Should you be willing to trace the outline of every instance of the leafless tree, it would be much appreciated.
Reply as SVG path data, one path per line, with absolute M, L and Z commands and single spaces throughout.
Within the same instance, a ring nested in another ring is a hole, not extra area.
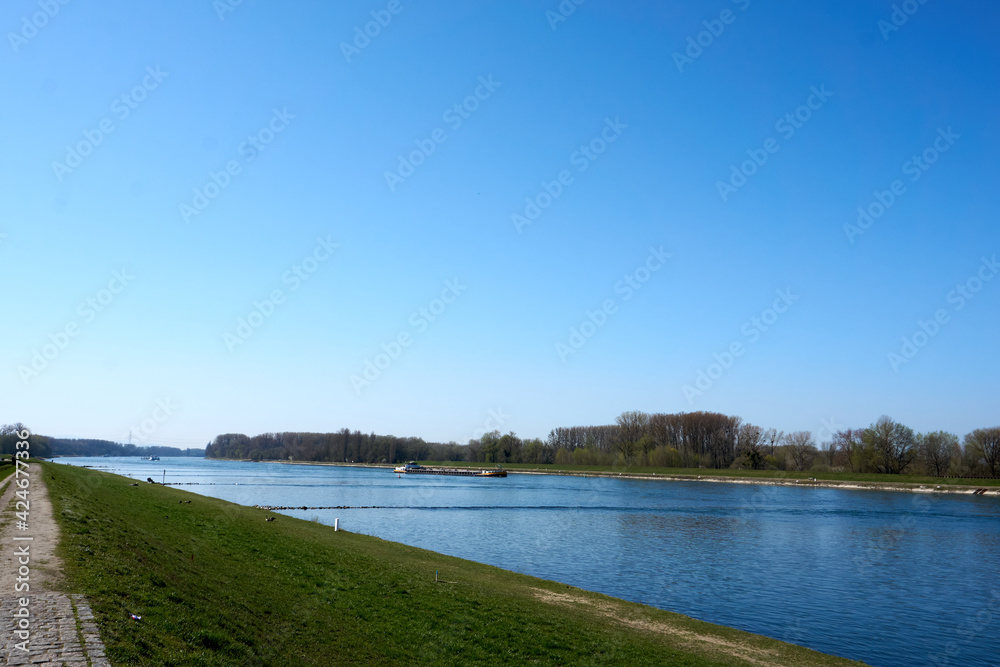
M 802 471 L 807 468 L 816 452 L 815 446 L 812 435 L 809 431 L 797 431 L 787 435 L 785 441 L 797 471 Z
M 944 476 L 947 472 L 950 465 L 953 453 L 958 443 L 958 437 L 950 433 L 941 431 L 921 435 L 918 439 L 918 448 L 928 474 L 936 476 Z
M 768 455 L 773 456 L 776 447 L 780 446 L 785 441 L 785 433 L 772 427 L 764 431 L 764 440 Z
M 649 414 L 638 411 L 625 411 L 615 419 L 618 426 L 618 449 L 623 455 L 626 461 L 630 461 L 634 456 L 637 445 L 649 429 Z
M 887 416 L 881 416 L 876 423 L 864 430 L 863 441 L 866 448 L 870 451 L 876 470 L 881 473 L 898 474 L 903 472 L 914 458 L 916 453 L 914 432 L 910 428 L 892 420 Z
M 0 425 L 0 436 L 17 435 L 27 430 L 25 426 L 22 423 L 18 422 L 17 423 Z
M 656 446 L 672 447 L 680 451 L 682 450 L 683 426 L 683 414 L 669 414 L 657 413 L 650 415 L 649 428 L 649 432 L 653 439 Z
M 570 451 L 581 447 L 592 446 L 603 451 L 610 452 L 616 449 L 619 429 L 618 425 L 602 425 L 595 426 L 558 427 L 550 431 L 546 444 L 554 450 L 563 449 Z
M 1000 472 L 1000 427 L 993 427 L 984 429 L 978 429 L 965 436 L 965 445 L 967 450 L 971 449 L 985 464 L 991 477 L 996 478 Z
M 847 429 L 836 432 L 831 443 L 831 447 L 841 454 L 851 472 L 862 472 L 866 464 L 863 437 L 864 431 L 861 429 Z

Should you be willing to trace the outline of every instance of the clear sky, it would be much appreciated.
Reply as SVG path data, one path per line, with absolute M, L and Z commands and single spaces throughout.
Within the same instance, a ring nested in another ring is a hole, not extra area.
M 669 3 L 635 1 L 289 2 L 186 0 L 163 2 L 11 0 L 0 11 L 0 126 L 3 136 L 0 158 L 0 422 L 22 421 L 39 433 L 137 442 L 201 447 L 218 433 L 351 429 L 463 442 L 487 426 L 543 438 L 555 426 L 609 423 L 622 411 L 722 411 L 765 426 L 827 434 L 828 425 L 862 427 L 886 413 L 918 430 L 966 431 L 997 424 L 1000 296 L 997 178 L 999 6 L 995 3 L 890 2 L 768 3 L 752 0 Z

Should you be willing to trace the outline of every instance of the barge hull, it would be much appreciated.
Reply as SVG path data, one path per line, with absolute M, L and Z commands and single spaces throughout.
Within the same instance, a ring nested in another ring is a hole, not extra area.
M 486 471 L 488 472 L 479 471 L 448 470 L 426 469 L 412 470 L 398 471 L 404 474 L 438 475 L 457 476 L 492 477 L 507 477 L 507 471 Z

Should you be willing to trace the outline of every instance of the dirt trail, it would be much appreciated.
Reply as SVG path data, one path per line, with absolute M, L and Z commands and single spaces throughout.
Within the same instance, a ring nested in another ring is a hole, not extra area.
M 43 665 L 47 667 L 109 667 L 93 616 L 85 598 L 80 595 L 68 595 L 57 590 L 62 585 L 62 565 L 55 552 L 59 539 L 59 533 L 40 466 L 32 463 L 29 473 L 27 529 L 23 529 L 21 521 L 15 514 L 25 509 L 16 493 L 20 489 L 10 476 L 0 484 L 11 482 L 0 498 L 0 665 Z M 24 599 L 28 601 L 28 640 L 15 634 L 25 622 L 13 615 L 25 607 L 19 603 Z M 17 590 L 18 584 L 30 586 L 29 591 Z M 24 572 L 25 560 L 29 571 L 26 577 Z
M 10 476 L 11 483 L 0 501 L 0 570 L 0 592 L 13 594 L 16 581 L 18 564 L 15 554 L 16 547 L 13 538 L 21 533 L 32 538 L 30 542 L 31 562 L 31 590 L 36 593 L 52 592 L 61 580 L 61 563 L 55 553 L 59 537 L 58 528 L 55 522 L 46 486 L 41 482 L 41 470 L 29 471 L 30 486 L 27 500 L 29 504 L 29 531 L 18 531 L 14 512 L 25 508 L 14 505 L 19 498 L 14 494 L 19 489 Z
M 771 650 L 738 644 L 710 634 L 703 634 L 677 627 L 667 623 L 639 618 L 630 618 L 622 608 L 611 602 L 598 601 L 581 596 L 535 588 L 534 593 L 537 598 L 547 603 L 566 606 L 571 605 L 579 605 L 589 607 L 619 623 L 644 632 L 652 632 L 671 636 L 681 644 L 703 650 L 707 648 L 723 654 L 729 658 L 735 658 L 748 663 L 765 667 L 782 664 L 777 655 Z

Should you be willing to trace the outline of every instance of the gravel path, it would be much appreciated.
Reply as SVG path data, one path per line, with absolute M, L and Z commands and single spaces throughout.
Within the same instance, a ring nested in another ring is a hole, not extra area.
M 41 470 L 35 463 L 29 470 L 29 513 L 28 530 L 20 530 L 15 512 L 23 510 L 24 506 L 16 507 L 18 488 L 10 476 L 0 484 L 10 483 L 0 498 L 0 665 L 42 665 L 46 667 L 109 667 L 94 619 L 86 599 L 80 595 L 68 595 L 57 590 L 62 582 L 62 566 L 54 551 L 60 537 Z M 14 614 L 24 608 L 20 603 L 25 597 L 27 601 L 29 638 L 24 650 L 18 646 L 25 638 L 14 635 L 20 619 Z M 29 559 L 27 581 L 19 570 L 24 559 Z M 16 591 L 15 585 L 28 583 L 30 591 Z M 20 555 L 26 547 L 29 556 Z

